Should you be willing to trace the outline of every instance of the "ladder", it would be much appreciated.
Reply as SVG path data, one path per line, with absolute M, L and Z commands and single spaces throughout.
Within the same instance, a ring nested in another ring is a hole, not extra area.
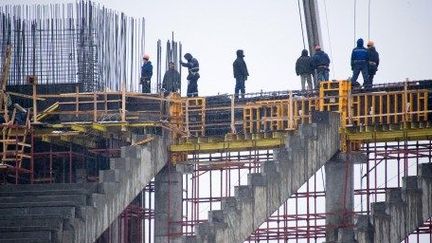
M 14 108 L 10 122 L 4 123 L 2 129 L 2 137 L 0 141 L 2 145 L 2 151 L 0 164 L 0 168 L 13 168 L 17 169 L 22 168 L 23 163 L 22 163 L 24 159 L 31 159 L 31 155 L 28 151 L 31 149 L 31 145 L 28 141 L 28 137 L 30 129 L 30 112 L 27 112 L 25 116 L 25 124 L 16 124 L 17 108 Z

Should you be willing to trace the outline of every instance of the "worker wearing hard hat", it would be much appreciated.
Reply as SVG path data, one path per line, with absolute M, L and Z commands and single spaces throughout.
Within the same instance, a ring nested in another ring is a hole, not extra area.
M 369 78 L 367 84 L 364 85 L 366 89 L 371 87 L 373 83 L 373 79 L 378 69 L 379 63 L 379 53 L 376 51 L 375 46 L 373 41 L 369 41 L 367 44 L 368 50 L 368 70 Z
M 142 93 L 150 93 L 151 91 L 151 79 L 153 72 L 153 67 L 152 65 L 150 60 L 149 62 L 150 56 L 147 54 L 146 53 L 143 57 L 143 64 L 141 68 L 141 76 L 140 83 L 142 86 Z
M 351 66 L 353 73 L 353 75 L 351 81 L 354 86 L 357 84 L 357 79 L 361 71 L 363 78 L 363 84 L 365 87 L 368 83 L 369 78 L 368 69 L 368 62 L 369 58 L 368 55 L 368 51 L 364 46 L 364 42 L 362 38 L 361 38 L 357 40 L 357 46 L 353 49 L 351 57 Z

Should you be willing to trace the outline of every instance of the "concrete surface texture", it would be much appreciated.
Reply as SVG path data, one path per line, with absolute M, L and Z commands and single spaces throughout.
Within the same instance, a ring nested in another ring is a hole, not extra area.
M 165 165 L 168 160 L 167 148 L 169 140 L 163 137 L 157 137 L 146 145 L 122 147 L 120 158 L 110 159 L 110 170 L 99 171 L 99 183 L 95 184 L 84 183 L 74 184 L 13 185 L 0 187 L 0 242 L 62 242 L 91 243 L 95 241 Z
M 286 136 L 285 147 L 275 150 L 275 161 L 266 161 L 262 166 L 262 173 L 253 173 L 248 175 L 248 185 L 235 187 L 235 197 L 227 198 L 222 201 L 222 210 L 209 211 L 209 220 L 198 225 L 195 237 L 184 237 L 182 242 L 242 242 L 252 233 L 295 192 L 320 168 L 339 150 L 339 116 L 335 113 L 315 112 L 313 116 L 313 124 L 300 126 L 298 130 Z
M 371 217 L 365 216 L 361 216 L 358 220 L 356 230 L 357 243 L 389 243 L 400 242 L 432 216 L 432 164 L 428 163 L 424 164 L 420 164 L 418 168 L 418 176 L 409 176 L 403 178 L 403 187 L 399 188 L 391 189 L 386 192 L 386 202 L 377 202 L 372 204 L 372 213 Z

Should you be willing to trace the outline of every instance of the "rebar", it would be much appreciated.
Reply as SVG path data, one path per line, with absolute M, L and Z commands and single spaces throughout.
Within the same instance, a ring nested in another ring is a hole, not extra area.
M 3 59 L 7 43 L 12 43 L 13 53 L 9 85 L 21 85 L 26 84 L 26 75 L 37 75 L 39 84 L 79 83 L 82 91 L 120 90 L 123 83 L 129 91 L 138 91 L 141 61 L 141 56 L 144 52 L 145 20 L 132 18 L 89 1 L 80 1 L 75 3 L 42 5 L 6 5 L 0 6 L 0 52 Z

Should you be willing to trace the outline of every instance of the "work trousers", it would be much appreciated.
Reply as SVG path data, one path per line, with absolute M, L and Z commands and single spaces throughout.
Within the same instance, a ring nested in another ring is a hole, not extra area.
M 321 81 L 328 81 L 329 79 L 329 69 L 327 68 L 317 68 L 316 73 L 317 71 L 317 79 L 316 88 L 319 88 L 319 85 Z
M 312 79 L 311 74 L 302 74 L 300 75 L 301 79 L 302 90 L 305 90 L 305 84 L 307 81 L 308 89 L 308 90 L 313 89 L 312 84 Z
M 354 64 L 353 71 L 353 76 L 351 80 L 351 81 L 354 85 L 356 83 L 360 73 L 361 71 L 363 78 L 363 84 L 366 88 L 369 84 L 369 81 L 368 66 L 366 62 L 358 64 Z
M 193 78 L 189 80 L 187 88 L 187 96 L 190 97 L 197 97 L 198 95 L 198 87 L 197 83 L 198 79 L 197 78 Z
M 150 80 L 144 80 L 142 83 L 142 93 L 151 93 L 151 84 Z
M 242 95 L 242 98 L 244 98 L 245 90 L 245 82 L 244 78 L 236 78 L 235 93 L 235 95 L 237 98 L 240 91 Z

